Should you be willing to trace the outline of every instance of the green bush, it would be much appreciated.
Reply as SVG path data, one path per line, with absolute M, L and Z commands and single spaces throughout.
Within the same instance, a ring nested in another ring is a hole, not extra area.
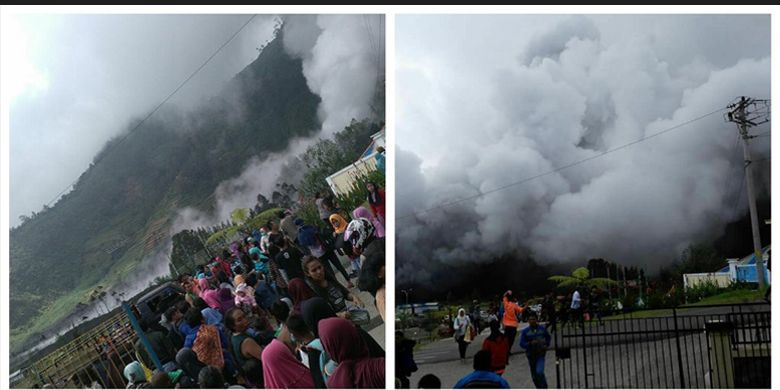
M 758 284 L 756 283 L 740 281 L 732 281 L 727 288 L 727 290 L 731 291 L 744 290 L 754 290 L 758 289 Z
M 649 309 L 661 308 L 666 306 L 667 302 L 667 298 L 665 294 L 661 291 L 657 290 L 653 290 L 650 294 L 647 295 L 646 300 L 646 307 Z
M 637 309 L 637 302 L 638 296 L 637 292 L 631 289 L 626 293 L 626 295 L 622 301 L 623 308 L 624 312 L 628 312 L 633 311 Z
M 685 303 L 685 293 L 683 288 L 675 288 L 666 295 L 665 306 L 668 307 L 674 307 L 679 306 Z
M 385 185 L 385 176 L 382 172 L 376 171 L 372 171 L 367 174 L 357 178 L 355 181 L 355 185 L 352 190 L 347 195 L 337 196 L 337 202 L 339 207 L 351 216 L 353 210 L 367 203 L 368 192 L 365 185 L 369 182 L 373 182 L 384 189 Z
M 700 283 L 693 287 L 688 288 L 685 292 L 686 303 L 695 303 L 700 301 L 704 298 L 716 295 L 720 293 L 722 289 L 714 282 L 710 280 L 703 281 L 705 282 Z

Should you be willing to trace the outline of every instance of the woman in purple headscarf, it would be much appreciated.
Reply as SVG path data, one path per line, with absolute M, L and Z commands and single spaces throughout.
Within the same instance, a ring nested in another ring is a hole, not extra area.
M 211 308 L 216 310 L 220 310 L 220 302 L 218 292 L 216 289 L 212 289 L 207 279 L 199 279 L 198 284 L 200 291 L 199 295 L 207 304 Z
M 264 384 L 266 388 L 314 388 L 315 386 L 309 369 L 299 361 L 298 361 L 290 348 L 282 342 L 277 339 L 273 339 L 269 345 L 263 349 L 261 358 L 263 369 Z
M 377 237 L 384 237 L 385 233 L 384 226 L 380 219 L 375 216 L 366 208 L 361 206 L 357 208 L 353 211 L 354 218 L 363 218 L 367 219 L 371 221 L 375 229 L 374 235 Z
M 328 318 L 320 321 L 318 325 L 320 338 L 324 348 L 334 361 L 338 362 L 338 366 L 328 380 L 327 384 L 328 388 L 385 388 L 385 358 L 371 358 L 366 344 L 360 336 L 354 324 L 348 320 L 341 318 Z

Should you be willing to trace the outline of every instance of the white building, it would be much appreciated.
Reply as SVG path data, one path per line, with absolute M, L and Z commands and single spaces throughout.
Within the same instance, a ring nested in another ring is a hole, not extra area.
M 375 156 L 377 147 L 381 147 L 385 148 L 385 129 L 383 128 L 379 131 L 371 136 L 372 141 L 364 151 L 358 160 L 326 178 L 326 180 L 332 192 L 336 195 L 345 195 L 354 189 L 357 179 L 377 169 Z

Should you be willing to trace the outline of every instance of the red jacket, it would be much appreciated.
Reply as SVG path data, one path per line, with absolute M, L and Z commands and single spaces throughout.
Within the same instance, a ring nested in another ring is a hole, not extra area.
M 377 190 L 379 197 L 379 204 L 370 204 L 371 209 L 375 216 L 384 220 L 385 212 L 385 190 L 382 188 L 378 188 Z
M 487 350 L 491 352 L 491 369 L 497 373 L 502 374 L 506 365 L 509 350 L 508 339 L 503 335 L 499 335 L 495 340 L 485 339 L 482 346 L 482 350 Z

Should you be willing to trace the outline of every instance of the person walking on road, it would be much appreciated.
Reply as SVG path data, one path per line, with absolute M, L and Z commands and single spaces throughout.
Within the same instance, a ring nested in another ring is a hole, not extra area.
M 500 332 L 498 320 L 493 320 L 489 325 L 491 333 L 483 342 L 482 349 L 491 351 L 492 358 L 491 363 L 491 368 L 496 374 L 501 375 L 504 373 L 508 355 L 509 345 L 506 337 Z
M 414 348 L 416 344 L 416 341 L 406 338 L 402 331 L 396 331 L 396 356 L 395 360 L 396 362 L 396 377 L 400 382 L 400 388 L 410 388 L 410 382 L 409 377 L 418 370 L 417 364 L 414 360 Z
M 492 371 L 490 367 L 491 363 L 491 352 L 486 350 L 480 350 L 475 354 L 473 363 L 474 371 L 461 379 L 454 386 L 455 389 L 466 388 L 509 388 L 510 386 L 506 380 Z
M 466 359 L 466 350 L 470 341 L 469 327 L 471 326 L 470 318 L 466 315 L 464 308 L 459 308 L 458 315 L 455 319 L 453 324 L 454 332 L 454 337 L 458 344 L 461 362 L 465 363 Z M 468 336 L 469 340 L 465 341 Z
M 543 325 L 538 324 L 538 319 L 536 314 L 532 312 L 528 317 L 529 326 L 522 330 L 519 345 L 525 349 L 529 364 L 533 381 L 537 388 L 548 388 L 544 371 L 545 355 L 551 341 L 551 336 Z
M 517 334 L 517 328 L 519 324 L 519 319 L 522 314 L 523 309 L 517 304 L 517 299 L 513 295 L 511 290 L 508 290 L 503 297 L 503 301 L 504 313 L 502 322 L 504 326 L 504 333 L 507 337 L 509 348 L 507 355 L 507 363 L 511 354 L 511 350 Z

